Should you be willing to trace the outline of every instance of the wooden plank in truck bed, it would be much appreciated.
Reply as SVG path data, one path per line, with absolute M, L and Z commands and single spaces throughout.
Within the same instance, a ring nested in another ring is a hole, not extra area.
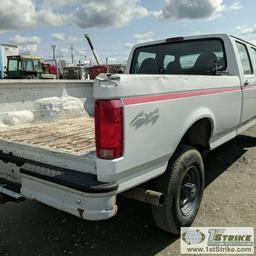
M 10 128 L 8 130 L 0 132 L 0 139 L 21 144 L 32 145 L 30 146 L 47 149 L 52 151 L 63 152 L 80 155 L 95 150 L 94 120 L 94 118 L 90 117 L 80 117 L 76 118 L 53 122 L 50 123 L 34 124 L 33 125 Z

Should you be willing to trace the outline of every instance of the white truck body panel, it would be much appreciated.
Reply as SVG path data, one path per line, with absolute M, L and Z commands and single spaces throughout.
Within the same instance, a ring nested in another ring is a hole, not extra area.
M 123 158 L 113 161 L 103 160 L 97 159 L 98 174 L 99 180 L 112 181 L 117 179 L 125 180 L 130 180 L 133 174 L 134 180 L 132 183 L 139 181 L 140 172 L 145 172 L 148 180 L 164 172 L 168 161 L 185 133 L 192 124 L 203 118 L 211 118 L 214 128 L 211 140 L 212 149 L 225 141 L 220 141 L 225 135 L 227 141 L 237 135 L 236 130 L 240 122 L 240 116 L 242 100 L 242 96 L 239 77 L 233 76 L 218 76 L 209 78 L 201 76 L 167 76 L 145 75 L 123 75 L 120 78 L 120 86 L 112 87 L 104 87 L 104 81 L 99 81 L 95 86 L 94 95 L 96 99 L 110 96 L 123 99 L 125 118 L 125 138 L 130 138 L 125 141 Z M 205 92 L 205 95 L 195 96 L 189 96 L 192 92 Z M 211 89 L 218 89 L 224 92 L 211 93 Z M 155 99 L 153 95 L 160 95 L 163 99 Z M 147 148 L 142 142 L 147 140 Z M 139 95 L 152 95 L 147 98 Z M 155 168 L 161 166 L 157 172 Z M 226 101 L 230 102 L 227 108 Z M 145 177 L 143 177 L 142 183 L 145 182 Z M 175 133 L 169 132 L 175 129 Z M 136 90 L 136 97 L 130 98 L 134 96 Z M 181 94 L 186 91 L 186 95 Z M 141 100 L 141 104 L 136 102 Z M 123 189 L 128 189 L 125 185 Z
M 22 175 L 22 194 L 28 198 L 33 199 L 46 204 L 55 208 L 69 213 L 80 218 L 94 221 L 98 220 L 107 219 L 115 215 L 117 211 L 116 200 L 112 193 L 96 194 L 79 192 L 79 191 L 47 182 L 25 175 Z

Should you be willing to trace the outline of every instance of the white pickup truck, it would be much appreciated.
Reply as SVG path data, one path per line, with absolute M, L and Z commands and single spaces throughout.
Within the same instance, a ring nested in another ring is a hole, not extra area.
M 9 200 L 20 201 L 26 198 L 35 200 L 87 220 L 100 220 L 109 218 L 117 214 L 116 195 L 120 194 L 152 204 L 152 212 L 157 225 L 167 232 L 178 234 L 181 226 L 190 226 L 197 214 L 203 194 L 204 184 L 204 173 L 203 154 L 230 140 L 256 123 L 256 46 L 234 37 L 223 34 L 173 38 L 137 45 L 132 49 L 128 62 L 126 73 L 118 75 L 104 74 L 98 76 L 94 83 L 88 81 L 0 81 L 0 197 L 2 203 Z

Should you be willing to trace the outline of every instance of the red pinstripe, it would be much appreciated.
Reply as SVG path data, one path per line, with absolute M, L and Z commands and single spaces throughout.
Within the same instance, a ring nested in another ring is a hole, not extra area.
M 124 98 L 123 101 L 124 105 L 131 105 L 135 104 L 153 102 L 157 101 L 170 100 L 174 99 L 191 97 L 198 96 L 214 94 L 223 93 L 233 92 L 237 91 L 241 91 L 241 87 L 229 87 L 227 88 L 213 89 L 199 90 L 193 91 L 177 92 L 165 94 L 155 95 L 145 96 L 141 96 L 128 98 Z

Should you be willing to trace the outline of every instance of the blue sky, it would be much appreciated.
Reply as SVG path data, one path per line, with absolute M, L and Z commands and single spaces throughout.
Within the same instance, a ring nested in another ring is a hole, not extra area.
M 256 3 L 251 0 L 236 1 L 232 0 L 153 0 L 109 0 L 105 1 L 93 0 L 2 0 L 0 14 L 0 43 L 12 42 L 19 45 L 22 52 L 36 54 L 46 59 L 51 58 L 51 45 L 55 44 L 57 48 L 57 58 L 70 60 L 70 47 L 73 43 L 77 61 L 92 57 L 89 48 L 83 37 L 83 33 L 89 33 L 94 43 L 100 59 L 104 62 L 107 56 L 111 62 L 124 62 L 127 58 L 132 45 L 139 42 L 170 37 L 208 33 L 227 33 L 236 35 L 248 40 L 256 41 L 256 26 L 255 18 Z

